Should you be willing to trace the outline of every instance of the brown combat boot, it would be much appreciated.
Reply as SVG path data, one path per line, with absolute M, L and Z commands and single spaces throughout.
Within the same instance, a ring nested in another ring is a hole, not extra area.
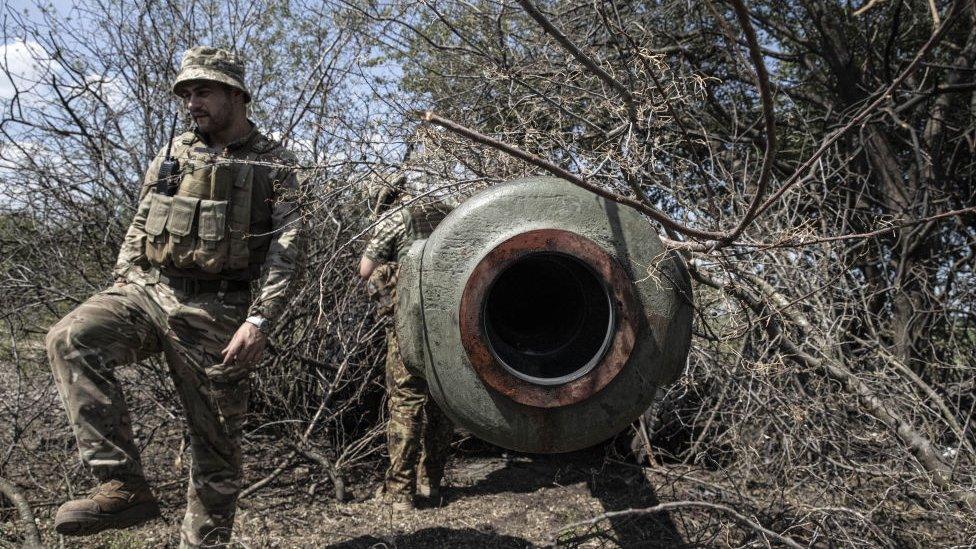
M 413 495 L 407 492 L 398 493 L 389 491 L 382 483 L 374 494 L 374 500 L 383 505 L 390 505 L 394 511 L 408 511 L 416 509 L 416 506 Z
M 107 529 L 120 529 L 137 525 L 160 516 L 160 511 L 157 500 L 152 494 L 148 485 L 144 479 L 129 479 L 125 481 L 119 480 L 109 480 L 96 487 L 87 498 L 69 501 L 60 506 L 55 516 L 55 529 L 60 534 L 70 536 L 85 536 L 94 534 Z
M 434 502 L 438 502 L 441 495 L 441 481 L 432 479 L 425 474 L 419 474 L 417 482 L 417 494 Z

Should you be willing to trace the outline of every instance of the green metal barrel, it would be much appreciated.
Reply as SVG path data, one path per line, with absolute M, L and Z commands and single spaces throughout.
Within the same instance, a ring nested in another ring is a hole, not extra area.
M 692 312 L 690 281 L 681 256 L 665 249 L 649 221 L 635 210 L 604 199 L 557 178 L 530 177 L 489 188 L 461 204 L 425 240 L 415 241 L 401 265 L 396 322 L 401 351 L 408 367 L 426 376 L 433 398 L 456 423 L 489 442 L 513 450 L 541 453 L 567 452 L 592 445 L 620 432 L 648 407 L 657 388 L 675 381 L 684 368 L 690 343 Z

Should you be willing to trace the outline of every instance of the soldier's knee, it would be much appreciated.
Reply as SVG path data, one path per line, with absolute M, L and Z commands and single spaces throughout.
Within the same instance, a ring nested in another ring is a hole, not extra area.
M 53 360 L 64 355 L 68 348 L 68 329 L 66 324 L 67 316 L 51 327 L 48 331 L 45 338 L 45 345 L 49 358 Z
M 70 313 L 49 329 L 45 339 L 46 350 L 53 367 L 66 362 L 73 362 L 69 357 L 78 356 L 88 356 L 90 351 L 104 347 L 104 329 L 94 323 L 87 322 L 75 317 L 73 313 Z
M 195 499 L 204 507 L 211 510 L 219 510 L 225 508 L 232 508 L 241 490 L 241 484 L 240 479 L 243 473 L 238 469 L 230 468 L 222 471 L 195 474 L 190 478 L 194 489 Z

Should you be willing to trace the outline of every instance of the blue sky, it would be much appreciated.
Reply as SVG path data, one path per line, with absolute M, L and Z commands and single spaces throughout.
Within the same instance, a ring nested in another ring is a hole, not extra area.
M 29 16 L 35 16 L 38 10 L 36 6 L 39 2 L 42 5 L 53 7 L 56 12 L 63 13 L 67 13 L 74 3 L 66 0 L 47 0 L 40 2 L 33 0 L 0 0 L 0 4 L 16 12 L 23 12 L 26 10 Z
M 26 16 L 27 22 L 41 23 L 43 19 L 39 5 L 59 15 L 67 15 L 74 6 L 73 2 L 66 0 L 0 0 L 0 21 L 5 14 L 12 13 L 18 16 Z M 16 76 L 29 76 L 37 71 L 30 57 L 31 45 L 22 41 L 22 37 L 12 36 L 7 36 L 4 43 L 0 43 L 0 58 L 8 69 Z M 5 75 L 0 75 L 0 99 L 8 98 L 12 95 L 13 89 L 11 83 Z

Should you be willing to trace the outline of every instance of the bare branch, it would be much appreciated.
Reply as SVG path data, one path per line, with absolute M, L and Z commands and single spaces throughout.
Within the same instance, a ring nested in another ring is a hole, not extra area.
M 559 534 L 578 528 L 593 526 L 599 522 L 613 518 L 640 515 L 655 514 L 677 509 L 692 508 L 710 509 L 720 511 L 732 517 L 741 523 L 748 526 L 757 532 L 794 549 L 800 549 L 804 547 L 790 537 L 772 531 L 732 508 L 722 504 L 699 501 L 677 501 L 664 503 L 641 509 L 630 509 L 606 512 L 586 520 L 567 524 L 558 529 Z
M 15 505 L 21 517 L 21 523 L 24 529 L 25 541 L 24 547 L 29 548 L 39 548 L 43 546 L 41 540 L 35 521 L 35 518 L 29 504 L 21 491 L 12 483 L 4 478 L 0 477 L 0 492 Z

